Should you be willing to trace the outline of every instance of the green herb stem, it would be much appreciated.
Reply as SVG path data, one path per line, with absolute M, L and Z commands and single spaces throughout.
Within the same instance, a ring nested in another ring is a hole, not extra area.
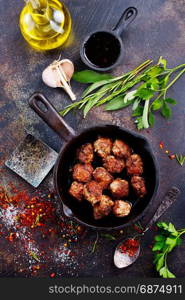
M 91 253 L 94 253 L 96 249 L 99 237 L 99 233 L 97 231 L 96 239 L 93 245 Z
M 173 72 L 177 70 L 185 67 L 185 64 L 180 64 L 182 65 L 179 65 L 173 68 L 169 69 L 166 69 Z
M 149 109 L 149 105 L 150 101 L 148 100 L 146 100 L 144 106 L 143 117 L 142 118 L 143 126 L 145 129 L 149 128 L 148 117 Z
M 180 72 L 179 73 L 170 83 L 165 89 L 166 92 L 179 78 L 183 75 L 184 72 L 185 74 L 185 68 Z

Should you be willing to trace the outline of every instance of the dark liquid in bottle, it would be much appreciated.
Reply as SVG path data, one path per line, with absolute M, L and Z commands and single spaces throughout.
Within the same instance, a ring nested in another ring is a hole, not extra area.
M 113 35 L 111 33 L 105 32 L 99 32 L 92 35 L 85 44 L 84 53 L 87 60 L 92 64 L 97 67 L 102 68 L 106 68 L 112 66 L 117 60 L 120 54 L 121 50 L 120 43 L 118 39 Z

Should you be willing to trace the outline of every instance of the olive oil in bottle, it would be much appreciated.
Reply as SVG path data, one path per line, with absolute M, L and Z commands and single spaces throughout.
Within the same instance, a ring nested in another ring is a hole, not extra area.
M 21 13 L 20 18 L 20 26 L 21 32 L 26 41 L 35 49 L 40 51 L 51 50 L 59 47 L 64 44 L 68 37 L 71 31 L 72 20 L 69 12 L 66 6 L 58 0 L 27 0 L 26 4 Z

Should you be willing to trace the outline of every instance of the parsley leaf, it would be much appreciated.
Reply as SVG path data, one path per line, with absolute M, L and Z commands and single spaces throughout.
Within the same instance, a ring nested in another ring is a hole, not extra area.
M 155 118 L 153 113 L 151 112 L 149 112 L 149 123 L 152 128 L 154 126 Z
M 176 100 L 175 100 L 171 98 L 165 98 L 164 101 L 172 105 L 176 105 L 177 104 Z
M 135 121 L 136 125 L 138 130 L 144 129 L 143 121 L 142 117 L 137 117 L 137 119 Z
M 163 105 L 163 101 L 160 99 L 156 99 L 152 104 L 152 110 L 155 111 L 159 110 Z
M 154 253 L 154 262 L 156 269 L 159 273 L 161 277 L 166 278 L 175 278 L 175 275 L 169 271 L 168 267 L 167 262 L 168 253 L 170 253 L 176 246 L 180 245 L 181 241 L 181 240 L 180 236 L 185 233 L 185 229 L 179 230 L 178 231 L 172 223 L 159 222 L 157 225 L 160 230 L 160 234 L 156 235 L 154 238 L 154 244 L 152 250 Z
M 133 111 L 132 116 L 134 117 L 141 116 L 143 112 L 143 106 L 140 105 Z
M 152 98 L 154 95 L 154 91 L 151 90 L 146 88 L 143 88 L 139 89 L 135 95 L 135 96 L 140 98 L 144 100 L 148 100 Z
M 175 278 L 175 275 L 169 271 L 167 267 L 162 267 L 164 268 L 161 268 L 159 272 L 160 276 L 162 276 L 164 278 Z
M 162 116 L 166 118 L 167 119 L 171 117 L 172 113 L 171 109 L 164 101 L 161 112 Z

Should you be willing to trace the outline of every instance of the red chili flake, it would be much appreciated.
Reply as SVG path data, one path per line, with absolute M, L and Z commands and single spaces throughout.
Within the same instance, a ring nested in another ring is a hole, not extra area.
M 168 157 L 172 160 L 176 158 L 177 157 L 173 154 L 174 155 L 169 155 Z
M 119 248 L 122 253 L 127 254 L 131 257 L 133 257 L 136 253 L 138 251 L 139 245 L 139 241 L 135 239 L 127 239 Z
M 57 275 L 55 273 L 51 273 L 50 276 L 52 278 L 53 278 Z
M 11 242 L 13 242 L 16 238 L 16 233 L 10 233 L 9 236 L 6 237 L 8 241 L 9 240 Z
M 164 143 L 161 141 L 159 145 L 160 149 L 163 149 L 164 147 Z
M 33 268 L 33 271 L 39 270 L 40 269 L 40 265 L 33 265 L 32 270 Z

